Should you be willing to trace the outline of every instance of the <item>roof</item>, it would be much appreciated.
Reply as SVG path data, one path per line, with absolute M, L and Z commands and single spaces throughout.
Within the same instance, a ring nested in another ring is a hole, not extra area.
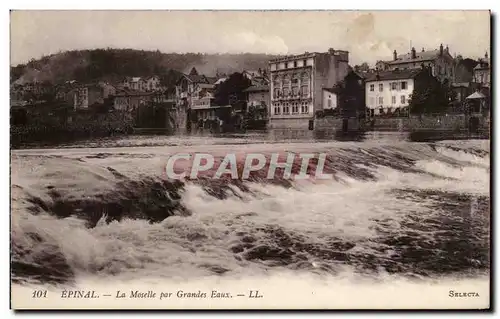
M 221 77 L 223 78 L 219 78 L 214 84 L 216 85 L 221 83 L 227 80 L 229 78 L 225 77 Z
M 421 62 L 434 60 L 440 55 L 440 51 L 441 50 L 437 49 L 436 50 L 424 51 L 420 52 L 416 52 L 416 58 L 412 60 L 411 53 L 412 52 L 398 55 L 396 60 L 394 60 L 378 61 L 377 63 L 381 62 L 389 64 L 397 64 L 406 63 Z M 450 54 L 445 51 L 442 53 L 446 54 L 445 53 L 449 55 Z
M 198 85 L 201 89 L 202 88 L 210 89 L 215 87 L 214 84 L 203 83 L 199 83 Z
M 413 78 L 421 72 L 424 71 L 421 69 L 409 69 L 405 70 L 384 71 L 380 71 L 377 73 L 370 74 L 366 79 L 366 82 L 386 80 L 397 80 L 408 79 Z
M 269 91 L 269 86 L 267 85 L 253 85 L 244 90 L 244 92 L 256 92 Z
M 218 80 L 217 77 L 204 77 L 207 79 L 208 83 L 213 84 L 215 84 L 217 81 Z
M 120 92 L 117 92 L 115 96 L 119 96 L 117 97 L 124 96 L 147 96 L 155 94 L 155 92 L 148 92 L 134 91 L 124 90 L 120 90 Z
M 185 75 L 187 74 L 183 75 L 190 81 L 196 83 L 207 83 L 208 81 L 204 75 Z
M 468 99 L 482 99 L 487 97 L 483 94 L 479 92 L 475 92 L 472 94 L 465 98 Z
M 141 79 L 141 77 L 132 77 L 131 80 L 133 82 L 139 82 Z

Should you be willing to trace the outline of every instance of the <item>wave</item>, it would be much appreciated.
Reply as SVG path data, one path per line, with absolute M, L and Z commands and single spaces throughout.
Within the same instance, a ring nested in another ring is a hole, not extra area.
M 161 168 L 169 152 L 158 154 L 139 152 L 78 153 L 58 155 L 18 153 L 12 156 L 12 280 L 72 284 L 80 276 L 97 275 L 139 279 L 145 275 L 174 278 L 266 272 L 269 268 L 336 274 L 348 267 L 351 271 L 376 275 L 382 272 L 419 278 L 459 272 L 481 273 L 489 270 L 489 148 L 483 143 L 400 143 L 392 145 L 356 144 L 294 145 L 292 150 L 277 148 L 281 153 L 311 151 L 328 153 L 324 172 L 334 174 L 334 180 L 289 180 L 279 174 L 273 179 L 265 179 L 266 167 L 252 174 L 249 180 L 224 178 L 216 181 L 209 175 L 196 180 L 166 180 Z M 230 147 L 212 151 L 220 162 Z M 255 152 L 262 148 L 268 157 L 272 147 L 256 147 L 239 152 Z M 309 169 L 314 170 L 317 163 L 313 162 Z

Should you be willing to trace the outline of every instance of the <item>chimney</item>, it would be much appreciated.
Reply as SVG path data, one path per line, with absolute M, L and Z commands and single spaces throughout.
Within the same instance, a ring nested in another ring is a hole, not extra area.
M 449 53 L 449 48 L 447 44 L 445 51 L 447 52 L 445 53 Z
M 393 60 L 397 60 L 397 52 L 398 51 L 394 50 L 393 55 Z
M 332 55 L 334 54 L 335 50 L 333 48 L 329 48 L 328 53 Z
M 485 55 L 485 59 L 488 60 L 488 53 L 486 51 Z
M 262 70 L 260 67 L 258 70 L 258 75 L 261 76 L 262 74 Z
M 443 49 L 444 51 L 443 46 L 443 44 L 441 44 L 439 49 L 440 53 L 440 55 L 443 55 Z
M 421 52 L 425 52 L 425 49 L 423 47 Z
M 416 51 L 414 47 L 412 47 L 411 52 L 411 57 L 412 59 L 416 59 Z

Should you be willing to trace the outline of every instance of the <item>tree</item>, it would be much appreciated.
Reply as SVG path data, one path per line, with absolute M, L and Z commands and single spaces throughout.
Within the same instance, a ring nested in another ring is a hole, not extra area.
M 240 105 L 244 107 L 241 102 L 246 100 L 246 94 L 244 90 L 251 86 L 252 82 L 241 73 L 236 72 L 236 73 L 231 74 L 227 80 L 217 85 L 215 93 L 215 104 L 221 106 L 230 105 L 234 106 L 236 105 Z
M 409 101 L 410 112 L 413 114 L 419 114 L 440 113 L 448 109 L 449 102 L 452 97 L 452 92 L 449 83 L 445 80 L 444 82 L 440 82 L 436 77 L 432 76 L 429 69 L 425 67 L 422 72 L 417 75 L 414 79 L 415 85 L 412 95 Z
M 367 62 L 364 62 L 360 65 L 355 65 L 354 67 L 354 71 L 359 72 L 367 72 L 371 69 L 370 68 Z
M 363 79 L 359 75 L 352 71 L 350 71 L 342 81 L 335 85 L 333 89 L 337 97 L 338 104 L 337 109 L 341 116 L 346 117 L 356 117 L 360 114 L 364 114 L 365 102 L 365 88 Z

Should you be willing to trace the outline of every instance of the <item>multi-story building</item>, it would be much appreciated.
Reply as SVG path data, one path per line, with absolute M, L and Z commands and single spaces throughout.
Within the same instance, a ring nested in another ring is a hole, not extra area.
M 146 91 L 146 81 L 141 77 L 126 77 L 122 83 L 122 87 L 125 89 L 139 91 Z
M 242 72 L 243 76 L 244 76 L 252 82 L 252 85 L 256 86 L 261 85 L 265 85 L 269 84 L 268 72 L 264 69 L 264 70 L 259 68 L 257 71 L 253 71 L 245 70 Z
M 390 113 L 408 114 L 409 101 L 415 87 L 416 78 L 423 72 L 423 69 L 402 69 L 404 70 L 384 71 L 375 73 L 369 76 L 365 79 L 366 109 L 367 112 L 366 117 Z
M 310 120 L 313 120 L 315 112 L 323 108 L 323 88 L 331 88 L 339 81 L 343 79 L 348 72 L 348 61 L 349 55 L 348 51 L 329 49 L 328 52 L 321 53 L 315 52 L 277 58 L 270 61 L 270 85 L 271 103 L 269 111 L 270 118 L 269 127 L 274 128 L 307 128 Z
M 196 69 L 192 68 L 189 74 L 183 74 L 176 84 L 176 105 L 179 116 L 181 122 L 185 122 L 182 118 L 181 114 L 185 114 L 187 117 L 187 110 L 191 110 L 191 119 L 206 119 L 215 117 L 215 109 L 218 107 L 213 104 L 214 100 L 215 84 L 217 81 L 217 77 L 208 77 L 204 75 L 199 75 Z
M 74 109 L 85 109 L 95 104 L 103 104 L 106 99 L 115 95 L 116 94 L 116 90 L 114 86 L 106 82 L 98 82 L 100 83 L 95 83 L 83 85 L 78 86 L 72 90 Z
M 122 91 L 117 93 L 114 99 L 114 109 L 122 111 L 131 112 L 136 111 L 139 107 L 147 104 L 154 101 L 155 97 L 154 93 L 147 92 L 129 91 Z
M 161 89 L 160 80 L 159 76 L 154 75 L 144 79 L 144 84 L 145 90 L 149 92 L 153 91 L 157 91 Z
M 487 53 L 486 53 L 484 59 L 479 59 L 478 63 L 474 69 L 474 82 L 479 83 L 484 87 L 486 88 L 490 88 L 491 86 L 491 73 L 490 60 Z
M 417 69 L 421 69 L 422 65 L 430 67 L 432 71 L 432 75 L 442 81 L 447 80 L 451 83 L 454 81 L 454 73 L 455 65 L 453 57 L 450 55 L 448 45 L 444 49 L 442 43 L 439 48 L 440 49 L 427 51 L 423 48 L 421 52 L 417 52 L 413 47 L 410 52 L 400 55 L 394 49 L 392 60 L 380 61 L 376 62 L 376 68 L 380 71 L 408 70 Z
M 250 107 L 250 106 L 255 107 L 263 107 L 267 108 L 270 104 L 270 97 L 269 86 L 267 85 L 252 85 L 243 91 L 247 93 L 247 106 Z

